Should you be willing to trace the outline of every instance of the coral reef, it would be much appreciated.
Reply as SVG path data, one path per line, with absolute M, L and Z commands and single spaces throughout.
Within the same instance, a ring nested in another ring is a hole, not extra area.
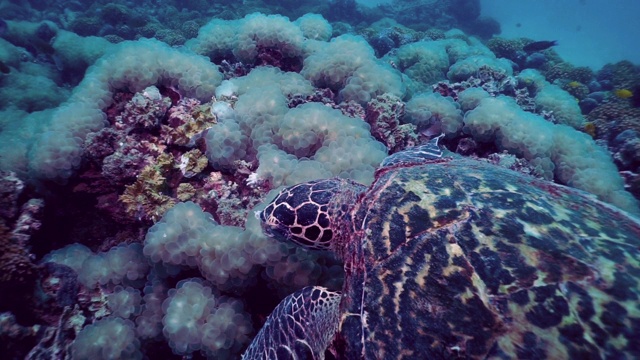
M 363 35 L 375 50 L 378 57 L 382 57 L 395 48 L 414 42 L 419 41 L 423 36 L 422 32 L 418 32 L 410 28 L 404 26 L 390 19 L 386 18 L 373 24 L 368 28 L 361 31 L 361 35 Z M 438 34 L 432 33 L 433 38 L 437 38 Z M 441 34 L 443 39 L 445 37 Z
M 565 83 L 561 88 L 566 91 L 577 99 L 582 100 L 588 96 L 590 92 L 588 87 L 584 84 L 577 81 L 571 81 Z
M 510 59 L 515 62 L 518 62 L 520 54 L 524 45 L 524 41 L 521 39 L 508 39 L 500 37 L 493 37 L 487 42 L 487 46 L 497 57 Z
M 493 19 L 480 16 L 480 4 L 478 0 L 394 0 L 388 3 L 384 3 L 379 5 L 380 10 L 384 11 L 386 16 L 394 19 L 400 24 L 422 31 L 433 28 L 440 29 L 447 29 L 456 28 L 463 29 L 474 35 L 485 38 L 490 38 L 491 36 L 500 32 L 498 23 Z
M 613 154 L 614 159 L 621 170 L 630 172 L 625 178 L 632 180 L 631 186 L 635 189 L 634 191 L 637 195 L 637 180 L 634 174 L 640 173 L 640 108 L 631 107 L 629 102 L 623 99 L 611 99 L 610 101 L 598 106 L 589 113 L 588 117 L 594 138 L 605 142 Z
M 385 94 L 377 97 L 368 103 L 365 114 L 365 119 L 371 127 L 371 133 L 377 140 L 382 142 L 389 150 L 389 154 L 414 146 L 418 143 L 417 135 L 415 126 L 411 124 L 400 124 L 400 120 L 404 117 L 405 105 L 399 98 L 392 95 Z
M 500 30 L 494 21 L 480 17 L 478 0 L 397 0 L 373 9 L 352 1 L 187 1 L 134 9 L 121 0 L 103 4 L 36 2 L 19 10 L 12 2 L 0 5 L 4 16 L 13 16 L 0 40 L 0 63 L 8 68 L 0 77 L 0 288 L 13 296 L 0 298 L 0 353 L 9 358 L 237 358 L 281 297 L 310 284 L 340 289 L 344 268 L 331 254 L 313 254 L 266 238 L 255 215 L 282 185 L 335 176 L 370 184 L 377 166 L 387 156 L 445 133 L 440 144 L 456 153 L 585 190 L 630 212 L 639 212 L 634 196 L 640 199 L 640 116 L 633 97 L 640 82 L 637 67 L 627 61 L 609 65 L 596 72 L 563 62 L 552 49 L 527 55 L 521 48 L 533 40 L 493 38 L 484 43 L 472 35 L 486 38 Z
M 37 275 L 37 267 L 33 261 L 34 257 L 30 250 L 32 245 L 30 241 L 32 237 L 40 228 L 44 202 L 40 199 L 31 198 L 26 201 L 23 197 L 24 183 L 17 177 L 15 173 L 0 171 L 0 198 L 2 211 L 0 211 L 0 291 L 7 291 L 13 289 L 25 287 L 29 289 L 32 285 Z M 6 297 L 0 303 L 5 306 L 9 304 L 16 305 Z
M 577 67 L 565 62 L 561 62 L 552 66 L 548 70 L 544 71 L 545 76 L 549 82 L 553 82 L 556 80 L 561 79 L 565 80 L 569 82 L 574 81 L 584 84 L 588 84 L 595 76 L 594 71 L 587 67 Z
M 164 213 L 169 209 L 174 206 L 176 202 L 171 197 L 163 194 L 167 187 L 166 179 L 158 168 L 153 165 L 148 165 L 139 174 L 136 182 L 126 187 L 123 193 L 119 198 L 120 202 L 124 205 L 125 212 L 130 216 L 139 220 L 150 221 L 154 222 L 161 218 Z
M 640 84 L 640 71 L 637 66 L 630 62 L 625 60 L 626 61 L 621 61 L 614 64 L 608 64 L 598 71 L 597 76 L 598 81 L 603 82 L 603 81 L 609 83 L 612 88 L 619 89 L 631 89 L 639 84 Z

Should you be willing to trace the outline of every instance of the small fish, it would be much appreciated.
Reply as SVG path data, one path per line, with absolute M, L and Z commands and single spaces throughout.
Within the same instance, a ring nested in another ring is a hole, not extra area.
M 622 99 L 627 99 L 633 96 L 633 92 L 631 90 L 627 89 L 619 89 L 614 91 L 614 94 L 618 97 Z
M 532 52 L 536 52 L 545 50 L 553 46 L 557 45 L 557 41 L 553 40 L 555 41 L 537 41 L 529 44 L 523 47 L 523 50 L 528 53 Z

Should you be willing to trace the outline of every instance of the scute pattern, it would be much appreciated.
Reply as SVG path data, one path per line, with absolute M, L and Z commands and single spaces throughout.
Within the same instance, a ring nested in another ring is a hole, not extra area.
M 353 241 L 347 244 L 345 269 L 347 275 L 343 300 L 343 322 L 339 338 L 346 344 L 345 358 L 425 358 L 594 358 L 640 358 L 640 309 L 637 305 L 640 285 L 640 227 L 637 221 L 579 191 L 545 182 L 485 163 L 467 159 L 446 159 L 419 166 L 383 169 L 354 211 Z
M 260 214 L 260 218 L 268 235 L 273 236 L 281 236 L 288 233 L 288 238 L 283 240 L 289 240 L 303 246 L 315 249 L 326 250 L 330 248 L 330 241 L 333 235 L 329 218 L 329 203 L 339 188 L 341 182 L 334 179 L 316 181 L 297 185 L 282 190 L 277 196 Z M 283 228 L 290 231 L 276 231 Z
M 318 180 L 296 185 L 283 189 L 265 209 L 258 213 L 264 232 L 268 235 L 283 241 L 291 241 L 306 248 L 320 250 L 327 250 L 334 249 L 337 236 L 344 239 L 352 234 L 335 234 L 343 232 L 340 225 L 332 223 L 332 219 L 340 219 L 342 224 L 351 220 L 342 221 L 349 209 L 345 204 L 353 204 L 357 195 L 363 192 L 366 188 L 362 185 L 349 180 L 334 178 L 323 180 Z

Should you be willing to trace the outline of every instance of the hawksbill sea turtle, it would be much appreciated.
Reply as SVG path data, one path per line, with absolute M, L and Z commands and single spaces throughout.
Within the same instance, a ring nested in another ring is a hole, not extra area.
M 310 249 L 331 250 L 344 261 L 345 281 L 341 293 L 319 287 L 306 287 L 286 297 L 274 310 L 245 353 L 243 359 L 323 359 L 326 353 L 339 359 L 640 359 L 640 220 L 581 191 L 545 181 L 473 159 L 442 157 L 436 141 L 390 156 L 382 164 L 371 187 L 338 178 L 308 182 L 284 189 L 258 215 L 266 234 Z

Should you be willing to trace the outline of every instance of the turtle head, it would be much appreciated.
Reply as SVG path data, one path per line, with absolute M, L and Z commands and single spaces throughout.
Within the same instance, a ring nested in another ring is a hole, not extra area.
M 345 179 L 333 178 L 334 179 L 318 180 L 296 185 L 283 189 L 267 206 L 264 210 L 256 213 L 261 222 L 264 233 L 281 241 L 292 242 L 308 249 L 341 251 L 337 248 L 348 235 L 345 230 L 351 226 L 349 212 L 355 202 L 357 195 L 366 188 L 362 185 Z

